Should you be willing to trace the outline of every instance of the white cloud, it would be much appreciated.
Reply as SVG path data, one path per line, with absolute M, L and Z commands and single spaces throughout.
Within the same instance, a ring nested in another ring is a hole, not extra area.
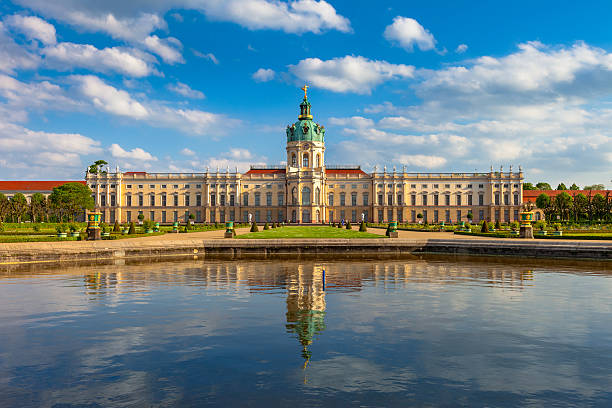
M 312 32 L 317 34 L 329 29 L 333 29 L 343 32 L 351 32 L 349 20 L 337 13 L 333 6 L 323 0 L 299 0 L 288 2 L 274 0 L 227 0 L 223 1 L 211 0 L 201 0 L 195 8 L 199 8 L 202 12 L 212 19 L 237 23 L 252 30 L 263 29 L 275 29 L 284 31 L 288 33 L 297 33 Z
M 85 68 L 97 72 L 107 72 L 114 71 L 128 76 L 137 77 L 144 77 L 158 72 L 144 59 L 142 53 L 137 51 L 118 47 L 100 49 L 88 44 L 79 44 L 64 42 L 53 46 L 45 48 L 42 51 L 49 63 L 53 66 L 59 69 L 71 69 L 75 67 Z
M 147 49 L 148 49 L 161 57 L 163 61 L 170 64 L 183 63 L 185 62 L 180 51 L 182 44 L 176 38 L 170 37 L 162 39 L 155 35 L 147 36 L 143 41 Z
M 292 1 L 270 0 L 168 0 L 161 1 L 141 0 L 132 0 L 125 2 L 90 0 L 16 0 L 21 4 L 38 11 L 46 15 L 91 31 L 105 32 L 116 38 L 142 40 L 155 30 L 166 28 L 166 23 L 160 16 L 172 9 L 183 9 L 198 10 L 213 20 L 232 22 L 252 30 L 266 29 L 281 30 L 285 32 L 298 34 L 308 32 L 321 33 L 327 30 L 337 30 L 343 32 L 351 32 L 349 20 L 337 13 L 334 7 L 324 0 L 298 0 Z
M 468 48 L 469 47 L 465 44 L 461 44 L 459 45 L 458 45 L 455 51 L 455 52 L 460 54 L 466 52 Z
M 418 154 L 416 155 L 401 155 L 397 156 L 397 160 L 402 164 L 426 168 L 433 168 L 440 167 L 447 163 L 447 159 L 443 157 L 437 156 L 431 156 Z
M 392 64 L 385 61 L 370 60 L 361 56 L 346 56 L 324 61 L 318 58 L 310 58 L 302 60 L 296 65 L 289 66 L 290 72 L 298 78 L 307 82 L 313 86 L 337 92 L 352 92 L 362 94 L 370 94 L 373 88 L 385 81 L 395 79 L 410 78 L 414 76 L 414 67 L 402 64 Z
M 149 111 L 140 103 L 132 99 L 126 91 L 119 90 L 105 83 L 96 76 L 88 75 L 84 76 L 72 76 L 79 84 L 80 91 L 83 95 L 89 98 L 96 107 L 102 110 L 116 115 L 130 117 L 136 119 L 142 119 L 149 116 Z
M 188 148 L 183 148 L 180 153 L 183 155 L 188 156 L 194 156 L 197 154 L 194 151 Z
M 170 90 L 176 93 L 189 98 L 198 99 L 203 99 L 205 96 L 201 91 L 195 90 L 191 88 L 186 84 L 179 82 L 175 84 L 168 84 L 167 87 Z
M 197 50 L 193 49 L 192 48 L 192 53 L 197 57 L 209 60 L 210 61 L 217 65 L 219 64 L 219 61 L 216 56 L 212 53 L 203 53 Z
M 116 158 L 125 159 L 129 159 L 141 161 L 157 161 L 157 158 L 152 155 L 141 148 L 134 148 L 128 151 L 123 149 L 120 145 L 114 143 L 110 146 L 109 151 L 112 157 Z
M 29 39 L 35 39 L 40 41 L 44 44 L 49 45 L 56 43 L 56 31 L 53 25 L 38 17 L 32 16 L 11 15 L 6 18 L 5 21 L 9 26 L 25 35 Z
M 259 68 L 252 76 L 253 79 L 257 82 L 267 82 L 273 79 L 275 79 L 274 78 L 276 74 L 274 70 L 270 69 Z
M 36 131 L 0 120 L 0 149 L 3 153 L 0 169 L 0 177 L 15 179 L 48 179 L 49 177 L 72 176 L 83 167 L 81 160 L 82 155 L 96 154 L 101 152 L 99 142 L 79 134 L 65 133 L 52 133 L 41 131 Z
M 393 23 L 391 25 L 387 26 L 384 32 L 384 37 L 391 42 L 397 42 L 400 46 L 409 51 L 413 51 L 415 44 L 420 50 L 424 51 L 434 49 L 436 42 L 433 35 L 414 19 L 400 16 L 398 16 L 393 19 Z
M 0 106 L 10 110 L 1 115 L 6 119 L 8 114 L 22 112 L 16 115 L 22 117 L 24 121 L 27 115 L 25 109 L 66 110 L 70 110 L 79 109 L 80 104 L 67 95 L 65 91 L 57 85 L 46 81 L 26 83 L 4 74 L 0 74 L 0 94 L 5 100 L 5 104 Z
M 33 69 L 39 66 L 40 58 L 36 55 L 31 53 L 24 48 L 15 43 L 15 42 L 8 33 L 4 24 L 0 20 L 0 72 L 12 74 L 19 69 Z
M 254 156 L 249 150 L 242 148 L 231 148 L 228 153 L 228 156 L 232 158 L 232 159 L 241 160 L 250 159 L 254 158 Z

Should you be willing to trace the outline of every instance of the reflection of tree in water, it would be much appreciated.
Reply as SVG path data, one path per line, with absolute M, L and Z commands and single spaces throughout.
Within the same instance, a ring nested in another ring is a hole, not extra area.
M 287 278 L 287 310 L 286 317 L 287 323 L 286 327 L 288 332 L 296 335 L 302 346 L 302 352 L 301 354 L 304 359 L 304 369 L 309 361 L 312 353 L 307 347 L 312 344 L 314 336 L 320 334 L 325 328 L 325 308 L 326 310 L 323 272 L 322 268 L 315 266 L 305 267 L 311 269 L 306 271 L 304 265 L 299 265 L 297 269 L 288 273 Z

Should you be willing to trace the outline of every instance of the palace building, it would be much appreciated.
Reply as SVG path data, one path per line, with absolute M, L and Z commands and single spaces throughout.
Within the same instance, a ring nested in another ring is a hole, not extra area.
M 375 167 L 373 172 L 367 173 L 358 166 L 327 165 L 325 161 L 325 127 L 314 121 L 305 87 L 297 122 L 286 127 L 286 166 L 253 166 L 245 173 L 215 170 L 195 173 L 106 172 L 86 174 L 86 181 L 94 193 L 96 208 L 101 211 L 107 223 L 136 221 L 139 214 L 160 223 L 185 222 L 192 213 L 196 222 L 249 221 L 249 213 L 255 222 L 326 223 L 344 220 L 358 222 L 364 219 L 369 222 L 439 222 L 454 223 L 468 220 L 468 213 L 473 214 L 473 223 L 482 220 L 509 222 L 518 220 L 522 197 L 523 172 L 504 171 L 479 173 L 412 173 L 396 169 L 380 171 Z

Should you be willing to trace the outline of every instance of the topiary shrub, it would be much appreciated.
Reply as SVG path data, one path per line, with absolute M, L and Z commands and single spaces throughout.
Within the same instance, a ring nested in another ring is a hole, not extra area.
M 265 230 L 269 230 L 270 228 L 268 222 L 266 222 L 263 229 Z
M 342 228 L 342 223 L 339 222 L 337 228 Z
M 113 232 L 121 232 L 121 228 L 119 222 L 117 221 L 115 221 L 113 228 Z
M 335 228 L 336 226 L 334 222 L 333 222 L 330 224 L 332 225 L 330 226 Z
M 353 229 L 352 228 L 350 221 L 347 221 L 346 225 L 346 229 L 349 230 Z
M 489 226 L 487 222 L 485 220 L 482 225 L 481 232 L 484 233 L 488 233 L 489 231 Z
M 131 222 L 129 228 L 128 234 L 136 234 L 136 230 L 134 222 Z
M 359 231 L 362 232 L 367 232 L 367 229 L 366 224 L 363 220 L 360 224 Z
M 496 220 L 495 227 L 496 230 L 501 230 L 501 225 L 499 220 Z
M 388 225 L 386 230 L 385 235 L 388 237 L 390 237 L 391 227 L 392 226 Z
M 254 222 L 253 222 L 250 229 L 250 232 L 258 232 L 259 230 L 257 224 Z

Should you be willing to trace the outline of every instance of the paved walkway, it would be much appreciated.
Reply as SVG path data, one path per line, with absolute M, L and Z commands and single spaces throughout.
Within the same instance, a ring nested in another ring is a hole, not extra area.
M 16 251 L 33 250 L 67 252 L 75 252 L 94 249 L 115 249 L 140 247 L 144 248 L 181 246 L 195 244 L 201 245 L 202 241 L 209 240 L 223 240 L 224 230 L 172 234 L 168 233 L 163 235 L 115 240 L 89 241 L 67 241 L 12 243 L 0 243 L 0 251 Z M 478 236 L 456 235 L 450 232 L 422 232 L 398 230 L 400 239 L 424 241 L 433 240 L 476 240 L 526 242 L 544 242 L 583 243 L 587 242 L 596 243 L 611 243 L 608 241 L 563 240 L 537 239 L 527 241 L 514 238 L 495 238 Z M 378 228 L 369 228 L 367 232 L 384 235 L 386 229 Z M 236 230 L 238 235 L 248 233 L 248 228 L 240 228 Z M 352 228 L 358 231 L 358 226 Z
M 2 243 L 0 243 L 0 250 L 44 250 L 77 251 L 84 250 L 93 248 L 106 249 L 130 248 L 139 246 L 144 247 L 153 247 L 183 245 L 193 241 L 213 240 L 224 239 L 224 234 L 225 230 L 220 230 L 184 233 L 169 233 L 161 235 L 113 240 L 87 241 L 64 241 L 42 242 Z M 243 234 L 248 232 L 249 228 L 236 228 L 237 234 Z

